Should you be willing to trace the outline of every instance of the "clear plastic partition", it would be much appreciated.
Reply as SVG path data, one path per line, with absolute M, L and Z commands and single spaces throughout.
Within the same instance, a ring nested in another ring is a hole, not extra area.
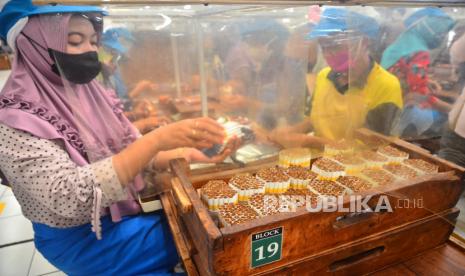
M 223 123 L 231 135 L 244 136 L 244 146 L 235 154 L 232 162 L 248 163 L 275 155 L 283 148 L 310 148 L 312 159 L 323 155 L 331 160 L 326 165 L 335 164 L 347 167 L 340 173 L 357 175 L 372 183 L 403 180 L 422 175 L 421 163 L 436 174 L 437 166 L 427 166 L 433 159 L 403 163 L 408 155 L 385 145 L 408 141 L 442 157 L 463 166 L 465 162 L 465 129 L 463 88 L 465 83 L 465 8 L 373 7 L 226 5 L 190 5 L 178 6 L 110 5 L 102 41 L 101 58 L 105 66 L 101 81 L 115 89 L 125 104 L 127 115 L 144 132 L 176 120 L 207 115 Z M 282 166 L 310 166 L 305 161 L 309 150 L 283 151 L 278 160 Z M 221 150 L 220 145 L 208 154 L 214 154 Z
M 154 6 L 133 5 L 129 6 L 110 5 L 110 15 L 106 20 L 101 55 L 106 66 L 101 79 L 107 85 L 114 88 L 126 103 L 127 111 L 134 111 L 134 120 L 151 112 L 168 120 L 175 120 L 202 115 L 245 119 L 258 125 L 268 138 L 271 131 L 309 120 L 309 127 L 304 132 L 336 141 L 353 136 L 353 130 L 362 127 L 430 146 L 427 142 L 440 136 L 446 125 L 447 115 L 460 92 L 462 83 L 460 57 L 450 57 L 449 52 L 453 42 L 461 36 L 464 28 L 459 8 L 454 8 L 415 13 L 424 8 L 386 7 L 359 7 L 307 6 L 301 7 L 216 5 Z M 371 90 L 342 109 L 336 107 L 337 102 L 320 102 L 312 93 L 316 90 L 326 89 L 321 79 L 329 79 L 329 86 L 336 90 L 335 96 L 348 97 L 354 89 Z M 391 73 L 371 76 L 371 69 L 385 70 Z M 323 127 L 331 122 L 331 127 Z

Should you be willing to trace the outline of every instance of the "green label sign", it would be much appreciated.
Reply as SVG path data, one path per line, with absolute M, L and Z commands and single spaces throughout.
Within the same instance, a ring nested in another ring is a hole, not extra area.
M 261 232 L 252 234 L 251 251 L 251 267 L 254 268 L 261 266 L 280 260 L 282 256 L 282 251 L 283 229 L 282 227 L 281 227 Z

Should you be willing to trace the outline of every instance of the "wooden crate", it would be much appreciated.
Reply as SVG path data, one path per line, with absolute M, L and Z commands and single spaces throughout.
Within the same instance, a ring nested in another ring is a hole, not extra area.
M 182 222 L 174 205 L 173 197 L 167 193 L 162 196 L 163 205 L 173 232 L 176 245 L 189 275 L 318 275 L 322 274 L 359 275 L 379 270 L 386 267 L 409 259 L 427 250 L 445 243 L 453 230 L 458 211 L 457 209 L 453 209 L 393 228 L 356 240 L 317 253 L 309 256 L 305 256 L 283 264 L 260 270 L 252 269 L 248 266 L 241 267 L 242 263 L 232 256 L 228 257 L 228 251 L 237 250 L 249 258 L 250 241 L 241 248 L 237 240 L 229 239 L 221 253 L 216 252 L 214 258 L 220 258 L 222 262 L 217 264 L 218 270 L 209 272 L 204 266 L 206 256 L 194 248 L 191 234 Z M 308 243 L 290 238 L 292 240 L 284 241 L 284 246 L 295 248 L 307 245 Z
M 391 203 L 400 199 L 404 201 L 415 202 L 421 199 L 424 207 L 405 208 L 401 205 L 393 205 L 393 212 L 354 214 L 336 212 L 328 213 L 310 213 L 304 208 L 299 208 L 297 212 L 277 214 L 234 226 L 219 228 L 217 224 L 201 201 L 195 190 L 211 179 L 228 179 L 237 173 L 254 172 L 267 165 L 262 164 L 204 175 L 190 175 L 186 165 L 180 160 L 172 161 L 172 175 L 172 202 L 168 203 L 175 214 L 180 234 L 187 251 L 185 259 L 191 261 L 201 275 L 236 275 L 259 274 L 290 269 L 298 269 L 296 264 L 307 262 L 325 254 L 329 254 L 326 260 L 332 260 L 337 252 L 355 243 L 363 243 L 378 235 L 395 235 L 394 241 L 405 241 L 418 236 L 406 230 L 395 234 L 390 233 L 399 227 L 404 228 L 410 225 L 421 223 L 426 219 L 439 218 L 434 221 L 443 221 L 443 212 L 455 206 L 464 187 L 459 176 L 463 173 L 463 169 L 450 163 L 430 155 L 416 147 L 402 141 L 389 140 L 393 145 L 409 153 L 412 158 L 420 158 L 440 166 L 440 173 L 422 176 L 413 180 L 398 183 L 364 193 L 363 196 L 373 195 L 370 204 L 376 202 L 380 196 L 386 195 Z M 278 261 L 254 268 L 251 267 L 251 251 L 252 235 L 265 231 L 278 228 L 282 228 L 282 256 Z M 429 243 L 442 242 L 446 239 L 439 235 L 433 235 Z M 420 246 L 410 250 L 411 254 L 420 252 L 424 247 Z M 451 223 L 446 231 L 448 236 L 453 228 Z M 376 266 L 387 265 L 383 261 L 379 261 Z M 403 233 L 409 233 L 410 237 L 402 237 Z M 361 251 L 348 250 L 346 254 Z M 368 254 L 376 254 L 366 248 Z M 386 260 L 397 260 L 395 256 Z M 402 252 L 393 249 L 389 252 Z M 350 201 L 344 201 L 348 205 Z
M 368 237 L 361 240 L 355 241 L 322 253 L 316 256 L 308 257 L 272 271 L 268 271 L 263 274 L 284 275 L 321 275 L 325 274 L 338 275 L 360 275 L 376 271 L 391 265 L 397 263 L 407 260 L 427 250 L 438 246 L 447 242 L 449 236 L 453 231 L 455 220 L 458 215 L 458 209 L 454 209 L 443 212 L 437 216 L 432 216 L 386 231 Z

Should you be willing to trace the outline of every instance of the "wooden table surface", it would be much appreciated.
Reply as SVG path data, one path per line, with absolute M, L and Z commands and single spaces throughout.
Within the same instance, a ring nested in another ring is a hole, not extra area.
M 460 275 L 465 275 L 465 250 L 457 246 L 450 242 L 446 244 L 425 252 L 414 258 L 399 264 L 381 270 L 369 275 L 376 276 L 385 276 L 400 275 L 404 276 L 417 275 L 439 276 Z

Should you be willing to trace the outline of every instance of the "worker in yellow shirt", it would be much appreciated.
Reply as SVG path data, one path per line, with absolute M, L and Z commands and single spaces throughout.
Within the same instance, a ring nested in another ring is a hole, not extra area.
M 328 66 L 318 73 L 314 91 L 311 97 L 310 115 L 302 122 L 296 125 L 275 130 L 271 134 L 269 138 L 285 147 L 306 146 L 318 146 L 343 139 L 350 139 L 357 128 L 366 127 L 381 133 L 389 134 L 392 125 L 403 105 L 401 87 L 397 78 L 385 70 L 370 57 L 370 47 L 377 36 L 378 24 L 373 18 L 356 13 L 347 9 L 335 8 L 328 8 L 323 13 L 320 21 L 308 35 L 308 39 L 317 39 Z M 314 135 L 306 135 L 313 130 Z

